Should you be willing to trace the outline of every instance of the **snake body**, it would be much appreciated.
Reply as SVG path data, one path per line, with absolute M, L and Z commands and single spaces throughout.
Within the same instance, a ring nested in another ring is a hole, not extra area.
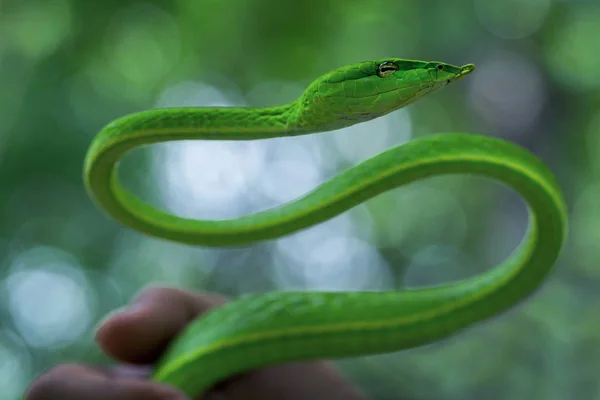
M 264 366 L 309 359 L 338 358 L 397 351 L 437 341 L 510 308 L 533 292 L 550 272 L 561 250 L 567 231 L 567 212 L 562 192 L 553 175 L 544 163 L 524 149 L 506 141 L 474 134 L 452 133 L 437 134 L 413 140 L 384 152 L 341 173 L 296 201 L 239 218 L 219 221 L 186 219 L 167 213 L 135 197 L 119 183 L 116 166 L 125 153 L 138 146 L 174 140 L 252 140 L 310 134 L 338 129 L 373 119 L 403 107 L 464 77 L 475 68 L 471 64 L 460 67 L 444 63 L 391 58 L 358 63 L 336 69 L 314 80 L 298 99 L 287 104 L 260 108 L 228 107 L 169 108 L 145 111 L 125 116 L 110 123 L 93 140 L 85 160 L 84 179 L 91 198 L 111 216 L 124 225 L 153 236 L 190 244 L 212 246 L 236 246 L 280 237 L 325 221 L 385 191 L 428 177 L 449 174 L 473 174 L 493 179 L 506 185 L 521 195 L 528 205 L 529 227 L 521 244 L 508 259 L 493 269 L 471 278 L 438 286 L 392 292 L 277 292 L 249 295 L 233 301 L 192 322 L 171 345 L 154 370 L 153 379 L 176 386 L 190 396 L 198 396 L 227 377 Z

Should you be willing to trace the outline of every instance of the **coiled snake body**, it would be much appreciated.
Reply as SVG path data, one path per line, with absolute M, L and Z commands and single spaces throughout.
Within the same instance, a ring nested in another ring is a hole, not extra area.
M 176 108 L 145 111 L 120 118 L 106 126 L 92 142 L 85 161 L 84 178 L 91 197 L 116 220 L 127 226 L 150 235 L 190 244 L 213 246 L 235 246 L 280 237 L 327 220 L 387 190 L 433 176 L 447 174 L 476 174 L 496 180 L 512 188 L 524 198 L 530 212 L 528 231 L 519 248 L 500 265 L 475 277 L 439 286 L 394 292 L 329 293 L 313 292 L 278 292 L 247 296 L 227 304 L 192 323 L 174 342 L 155 369 L 153 379 L 174 385 L 190 396 L 197 396 L 228 376 L 273 364 L 317 358 L 336 358 L 396 351 L 436 341 L 511 307 L 534 291 L 552 269 L 565 240 L 567 224 L 566 207 L 561 190 L 549 169 L 529 152 L 506 141 L 474 134 L 448 133 L 419 138 L 384 152 L 347 170 L 296 201 L 271 209 L 235 219 L 219 221 L 185 219 L 162 211 L 135 197 L 120 185 L 116 171 L 118 162 L 126 152 L 137 146 L 175 140 L 253 140 L 329 131 L 376 118 L 405 106 L 462 78 L 474 69 L 473 64 L 460 67 L 444 63 L 390 58 L 359 63 L 336 69 L 323 75 L 311 83 L 299 99 L 287 104 L 261 108 Z

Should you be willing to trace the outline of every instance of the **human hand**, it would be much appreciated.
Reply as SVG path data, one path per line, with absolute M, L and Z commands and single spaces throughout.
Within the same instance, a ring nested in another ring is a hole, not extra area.
M 129 307 L 111 315 L 101 324 L 96 336 L 99 346 L 110 356 L 122 364 L 110 369 L 104 369 L 74 364 L 60 365 L 43 374 L 34 381 L 24 396 L 25 400 L 170 400 L 185 400 L 185 396 L 174 388 L 147 380 L 150 374 L 152 364 L 158 359 L 172 339 L 194 318 L 205 313 L 210 309 L 224 303 L 227 299 L 211 294 L 197 294 L 176 289 L 158 287 L 143 291 Z M 250 372 L 221 383 L 204 396 L 201 400 L 273 400 L 366 400 L 361 393 L 342 377 L 329 362 L 315 361 L 270 367 Z

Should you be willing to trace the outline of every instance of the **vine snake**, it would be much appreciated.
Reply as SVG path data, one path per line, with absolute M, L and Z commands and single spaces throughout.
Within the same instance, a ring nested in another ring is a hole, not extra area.
M 488 271 L 467 279 L 442 285 L 390 292 L 276 292 L 246 295 L 195 320 L 174 341 L 154 370 L 153 379 L 179 388 L 189 396 L 199 396 L 215 384 L 233 375 L 268 365 L 311 359 L 338 358 L 399 351 L 440 340 L 508 309 L 531 294 L 542 282 L 555 264 L 567 235 L 567 212 L 563 194 L 553 175 L 544 163 L 525 149 L 500 139 L 465 133 L 442 133 L 411 140 L 346 170 L 295 201 L 280 206 L 230 220 L 193 220 L 172 215 L 137 198 L 119 183 L 117 171 L 119 160 L 130 150 L 139 146 L 174 140 L 252 140 L 303 135 L 334 130 L 377 118 L 435 92 L 471 73 L 475 65 L 457 66 L 445 63 L 391 58 L 358 63 L 335 69 L 315 79 L 298 99 L 287 104 L 258 108 L 236 107 L 198 107 L 155 109 L 127 115 L 108 124 L 93 140 L 84 162 L 84 180 L 90 197 L 111 216 L 124 225 L 153 236 L 189 244 L 211 246 L 237 246 L 280 237 L 325 221 L 383 192 L 422 179 L 443 174 L 474 174 L 498 181 L 519 193 L 529 206 L 529 226 L 522 243 L 503 263 Z

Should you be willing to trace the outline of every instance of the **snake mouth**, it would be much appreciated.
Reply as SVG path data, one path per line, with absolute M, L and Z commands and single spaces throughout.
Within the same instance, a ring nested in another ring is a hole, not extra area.
M 466 64 L 460 68 L 460 72 L 459 72 L 452 78 L 447 80 L 447 84 L 448 83 L 454 82 L 463 78 L 467 75 L 471 73 L 475 69 L 475 65 L 473 64 Z

